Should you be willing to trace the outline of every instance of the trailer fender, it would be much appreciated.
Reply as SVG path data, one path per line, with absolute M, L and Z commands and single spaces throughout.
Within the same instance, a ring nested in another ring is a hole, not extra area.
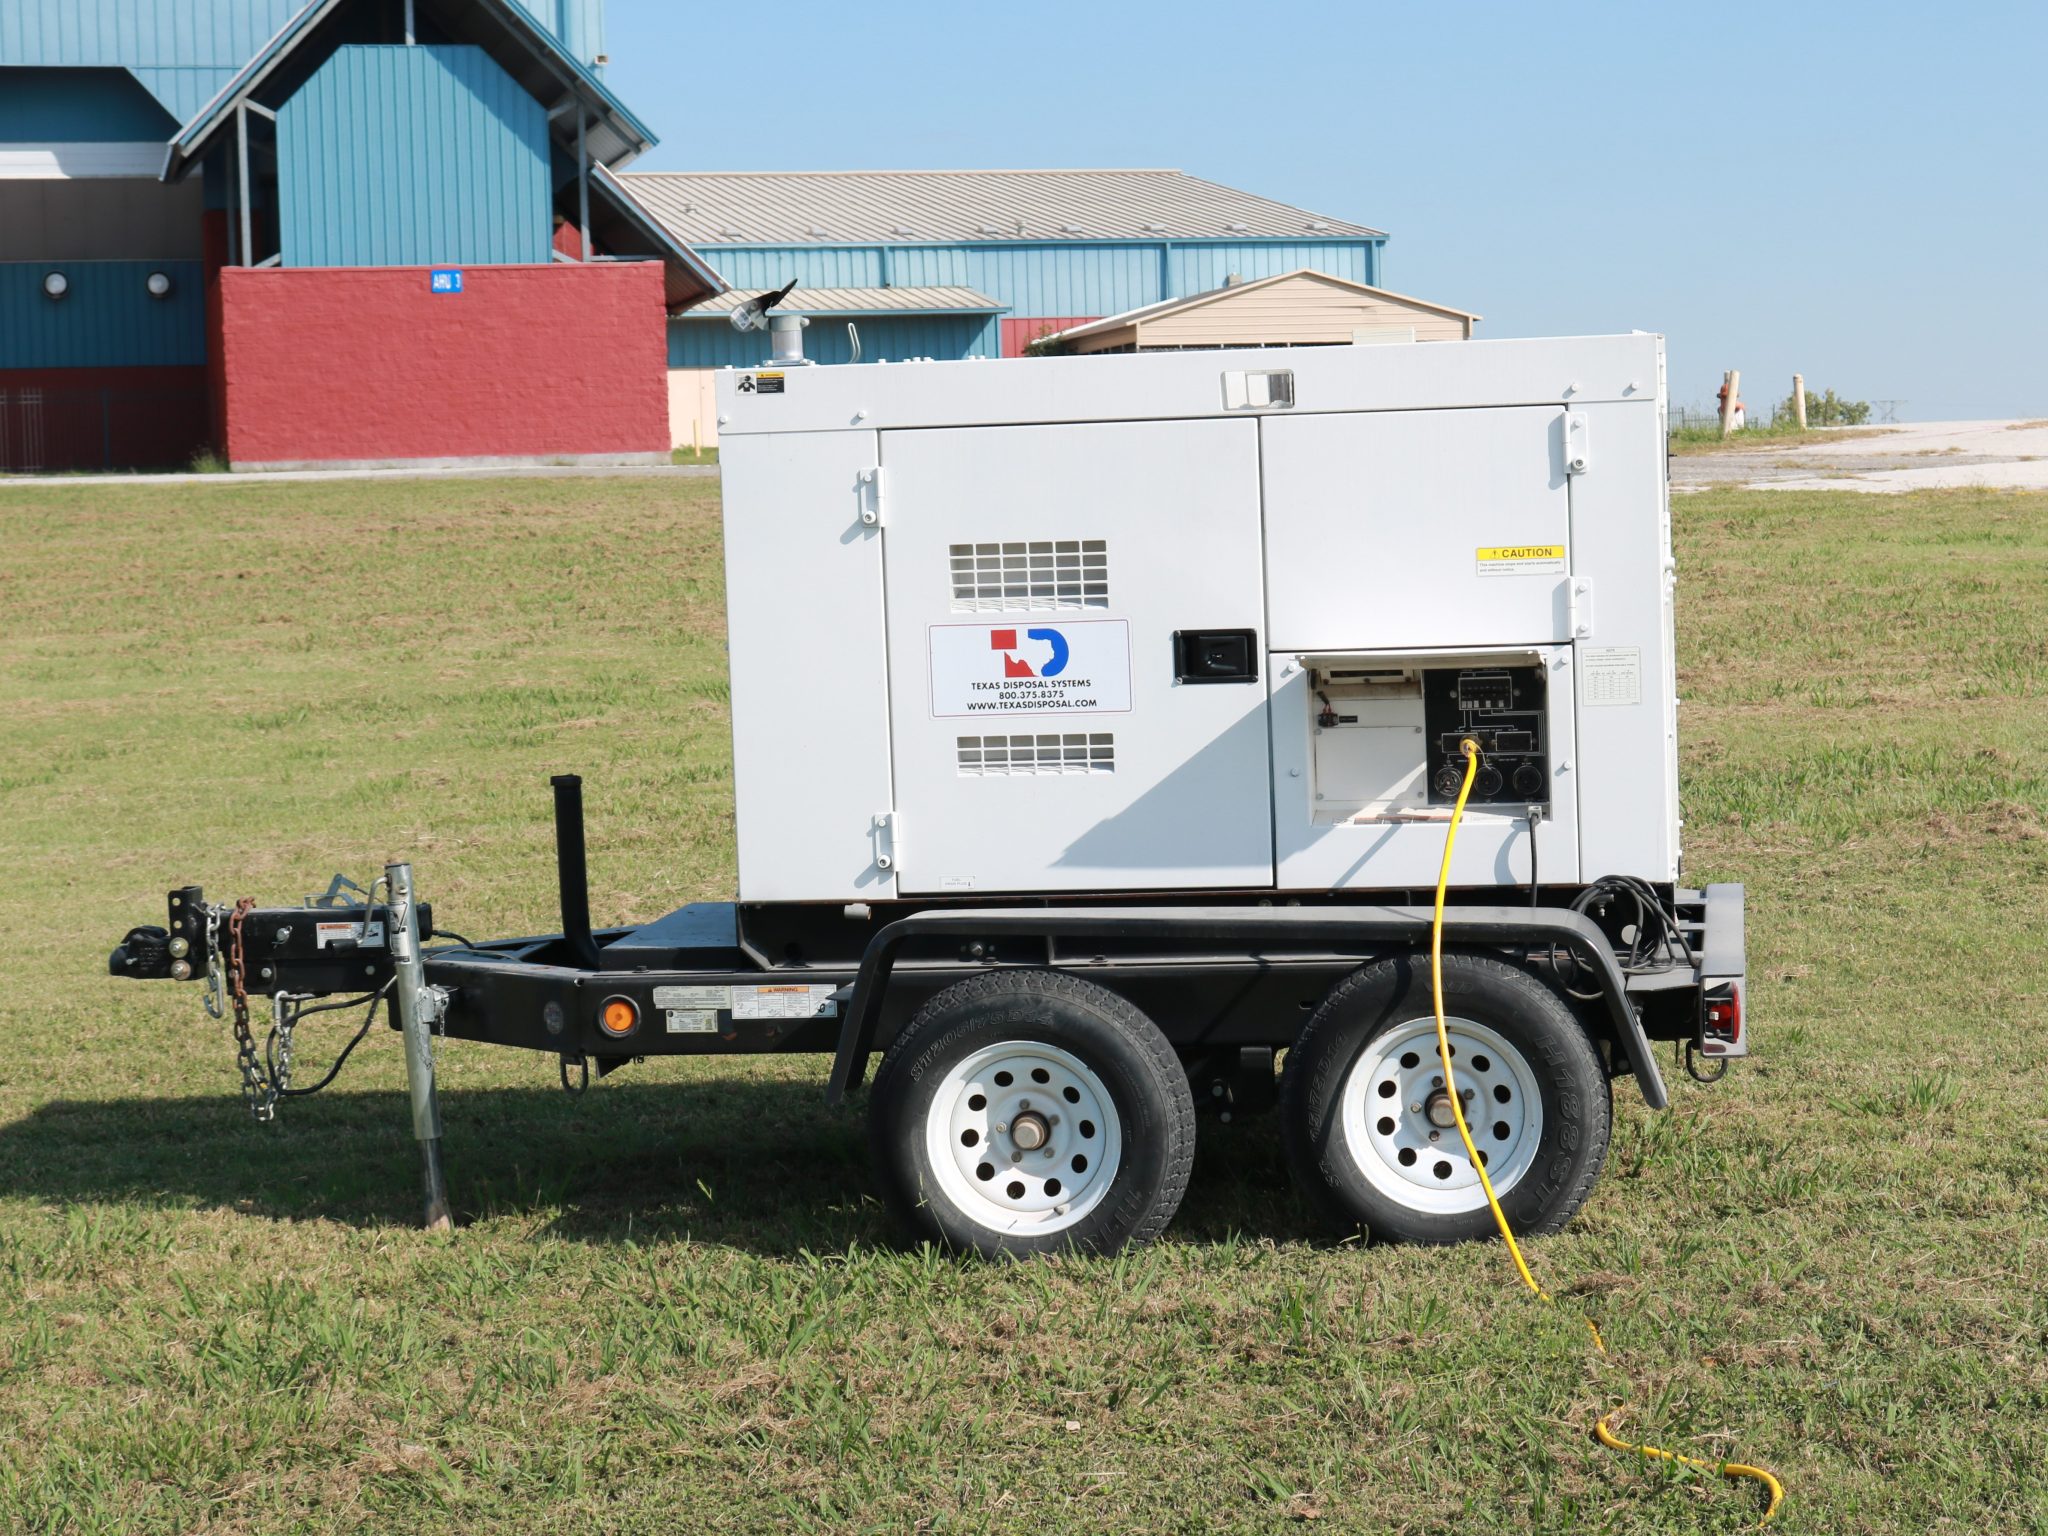
M 835 1106 L 864 1081 L 897 952 L 907 939 L 928 935 L 1018 935 L 1053 938 L 1144 936 L 1215 940 L 1250 947 L 1279 940 L 1427 946 L 1433 914 L 1429 907 L 1360 905 L 1317 907 L 1118 907 L 941 909 L 915 913 L 878 929 L 865 949 L 843 1017 L 826 1099 Z M 1494 945 L 1541 944 L 1567 948 L 1599 978 L 1608 1021 L 1650 1108 L 1667 1108 L 1668 1095 L 1640 1021 L 1627 998 L 1625 978 L 1600 928 L 1587 916 L 1567 910 L 1472 905 L 1446 915 L 1445 932 L 1452 943 Z

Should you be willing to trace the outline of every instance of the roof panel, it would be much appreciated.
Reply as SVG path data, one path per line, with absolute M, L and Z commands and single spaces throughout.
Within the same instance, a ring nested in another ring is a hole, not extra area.
M 666 304 L 671 311 L 705 301 L 725 291 L 725 281 L 684 243 L 677 240 L 638 203 L 610 170 L 598 164 L 591 175 L 593 232 L 602 248 L 629 255 L 653 254 L 664 262 Z
M 560 39 L 518 0 L 449 0 L 436 8 L 436 17 L 449 42 L 481 46 L 534 96 L 550 104 L 559 92 L 574 93 L 587 112 L 586 149 L 595 164 L 618 165 L 659 141 L 582 62 L 565 51 Z M 187 120 L 172 144 L 164 179 L 176 179 L 228 120 L 236 103 L 254 93 L 278 62 L 306 43 L 341 0 L 308 0 L 303 9 Z
M 971 288 L 955 286 L 911 286 L 880 288 L 797 288 L 785 302 L 773 306 L 770 312 L 817 315 L 838 314 L 903 314 L 966 313 L 993 314 L 1005 312 L 1009 307 Z M 716 307 L 691 310 L 686 318 L 725 318 L 730 309 Z M 753 295 L 734 293 L 733 299 Z
M 1081 170 L 705 173 L 634 172 L 624 175 L 637 196 L 679 238 L 699 247 L 719 244 L 939 243 L 1096 241 L 1108 239 L 1379 238 L 1382 231 L 1318 214 L 1172 170 Z

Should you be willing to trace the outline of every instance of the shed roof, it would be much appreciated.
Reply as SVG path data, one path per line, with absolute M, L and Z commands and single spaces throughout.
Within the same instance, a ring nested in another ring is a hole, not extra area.
M 1041 342 L 1070 341 L 1098 335 L 1235 298 L 1250 292 L 1307 277 L 1335 287 L 1354 291 L 1362 296 L 1430 311 L 1465 321 L 1479 322 L 1483 316 L 1310 269 L 1304 268 L 1181 298 L 1163 300 L 1041 337 Z
M 628 173 L 623 179 L 679 238 L 693 245 L 734 244 L 956 243 L 1188 239 L 1381 238 L 1382 231 L 1314 213 L 1170 169 L 1071 169 L 950 171 Z
M 949 314 L 1000 314 L 1010 307 L 971 288 L 956 286 L 910 286 L 881 288 L 798 288 L 783 302 L 772 307 L 770 312 L 816 315 Z M 724 319 L 726 311 L 716 308 L 700 308 L 682 317 Z
M 632 195 L 606 167 L 597 164 L 591 173 L 591 222 L 594 235 L 601 248 L 625 255 L 652 255 L 664 261 L 665 302 L 671 312 L 725 293 L 725 281 L 685 244 L 675 239 Z

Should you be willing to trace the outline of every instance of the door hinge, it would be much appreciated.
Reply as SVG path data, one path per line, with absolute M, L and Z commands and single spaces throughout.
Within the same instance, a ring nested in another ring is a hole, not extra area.
M 1568 584 L 1568 616 L 1572 639 L 1589 639 L 1593 632 L 1593 585 L 1591 577 L 1570 577 Z
M 1567 475 L 1576 475 L 1586 472 L 1589 466 L 1588 421 L 1584 413 L 1568 412 L 1563 419 L 1564 462 Z
M 859 475 L 860 493 L 860 520 L 865 527 L 882 527 L 884 518 L 884 493 L 883 470 L 879 465 L 862 470 Z
M 885 872 L 894 871 L 900 856 L 900 817 L 892 810 L 875 814 L 871 831 L 874 845 L 874 861 L 877 868 Z

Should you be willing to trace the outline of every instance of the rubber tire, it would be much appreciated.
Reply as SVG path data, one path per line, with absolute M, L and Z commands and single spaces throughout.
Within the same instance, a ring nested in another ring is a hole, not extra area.
M 1152 1241 L 1167 1227 L 1185 1192 L 1193 1163 L 1195 1125 L 1192 1095 L 1176 1054 L 1154 1023 L 1129 1002 L 1104 988 L 1061 973 L 1007 968 L 984 973 L 951 986 L 928 1001 L 887 1049 L 874 1083 L 868 1114 L 874 1172 L 888 1208 L 913 1236 L 988 1256 L 1076 1250 L 1101 1254 Z M 955 1063 L 985 1046 L 1014 1038 L 1059 1046 L 1086 1061 L 1106 1086 L 1121 1123 L 1123 1161 L 1105 1199 L 1079 1223 L 1037 1236 L 997 1233 L 958 1210 L 932 1175 L 924 1135 L 926 1115 L 938 1086 Z
M 1454 1216 L 1423 1212 L 1400 1205 L 1367 1182 L 1342 1140 L 1341 1103 L 1345 1079 L 1364 1047 L 1383 1032 L 1434 1013 L 1426 955 L 1384 960 L 1362 968 L 1337 985 L 1314 1012 L 1284 1064 L 1281 1086 L 1282 1136 L 1296 1185 L 1333 1224 L 1347 1231 L 1363 1230 L 1374 1241 L 1444 1244 L 1495 1237 L 1498 1229 L 1486 1204 Z M 1445 1014 L 1489 1025 L 1518 1047 L 1538 1081 L 1544 1121 L 1536 1162 L 1500 1202 L 1516 1236 L 1554 1233 L 1562 1228 L 1588 1197 L 1606 1159 L 1613 1113 L 1608 1079 L 1590 1038 L 1561 997 L 1528 972 L 1491 957 L 1449 954 L 1442 961 Z

